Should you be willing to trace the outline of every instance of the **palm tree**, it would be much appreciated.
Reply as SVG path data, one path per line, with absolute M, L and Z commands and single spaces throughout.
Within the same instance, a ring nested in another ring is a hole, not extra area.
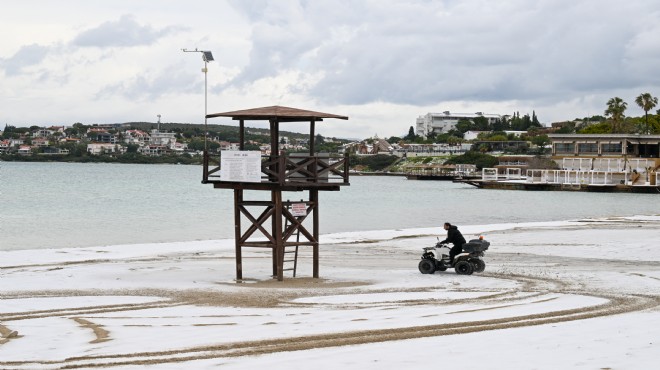
M 612 132 L 615 133 L 618 131 L 618 124 L 622 121 L 625 116 L 624 113 L 627 108 L 627 103 L 617 96 L 608 100 L 607 104 L 607 108 L 604 112 L 606 116 L 611 117 L 612 121 Z
M 642 108 L 645 112 L 645 118 L 646 122 L 647 134 L 651 133 L 650 132 L 650 127 L 648 121 L 648 111 L 654 108 L 658 103 L 658 98 L 653 96 L 649 93 L 642 93 L 637 97 L 635 101 L 638 106 Z

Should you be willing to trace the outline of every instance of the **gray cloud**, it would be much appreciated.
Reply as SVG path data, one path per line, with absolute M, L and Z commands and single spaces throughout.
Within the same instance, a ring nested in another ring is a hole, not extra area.
M 16 54 L 7 59 L 0 60 L 0 64 L 4 69 L 7 76 L 15 76 L 21 74 L 25 67 L 36 65 L 42 62 L 46 57 L 50 51 L 50 48 L 42 45 L 33 44 L 21 47 Z
M 307 91 L 323 103 L 360 104 L 380 101 L 401 104 L 428 105 L 443 101 L 561 100 L 609 89 L 624 89 L 643 84 L 660 84 L 660 74 L 655 72 L 660 56 L 660 29 L 660 2 L 632 0 L 623 5 L 619 1 L 518 0 L 503 2 L 483 0 L 453 2 L 339 1 L 235 2 L 234 6 L 253 22 L 252 47 L 249 65 L 230 83 L 240 86 L 261 78 L 275 76 L 287 70 L 324 74 L 321 80 Z
M 105 98 L 119 95 L 128 100 L 134 101 L 153 100 L 168 94 L 192 93 L 197 94 L 203 90 L 203 84 L 198 75 L 188 71 L 183 67 L 183 63 L 178 65 L 170 65 L 161 70 L 157 70 L 157 73 L 144 73 L 121 82 L 103 87 L 96 95 L 96 100 L 101 100 Z
M 146 45 L 152 44 L 162 37 L 182 29 L 183 28 L 171 26 L 160 29 L 155 29 L 147 25 L 143 26 L 138 23 L 132 15 L 125 15 L 116 21 L 109 21 L 102 24 L 95 28 L 90 29 L 79 34 L 72 42 L 73 45 L 87 47 L 128 47 Z

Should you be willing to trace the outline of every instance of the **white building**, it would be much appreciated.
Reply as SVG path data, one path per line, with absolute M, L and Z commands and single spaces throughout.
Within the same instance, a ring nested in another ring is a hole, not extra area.
M 473 113 L 452 113 L 448 111 L 445 111 L 441 113 L 427 113 L 426 115 L 418 117 L 416 121 L 416 134 L 425 138 L 431 133 L 442 134 L 454 129 L 459 120 L 464 119 L 472 120 L 478 117 L 485 117 L 491 125 L 502 118 L 502 116 L 497 114 L 485 114 L 481 112 Z
M 150 144 L 153 145 L 163 146 L 170 147 L 176 143 L 176 133 L 160 132 L 159 130 L 153 129 L 150 135 Z
M 87 145 L 87 152 L 91 154 L 96 155 L 107 153 L 123 153 L 125 149 L 121 146 L 116 144 L 104 143 L 91 143 Z
M 135 144 L 141 146 L 148 144 L 150 139 L 148 134 L 141 130 L 126 130 L 124 133 L 124 139 L 125 143 L 130 144 Z

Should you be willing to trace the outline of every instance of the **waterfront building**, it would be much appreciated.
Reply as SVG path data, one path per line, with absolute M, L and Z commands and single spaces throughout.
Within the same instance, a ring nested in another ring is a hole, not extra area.
M 522 176 L 522 168 L 507 168 L 505 177 L 495 168 L 483 168 L 481 181 L 467 182 L 472 185 L 484 188 L 535 190 L 605 191 L 618 192 L 644 192 L 657 194 L 660 190 L 660 135 L 620 134 L 551 134 L 552 150 L 551 159 L 557 163 L 559 169 L 527 169 L 526 176 Z
M 31 146 L 27 145 L 20 145 L 18 150 L 18 154 L 23 155 L 28 155 L 32 154 L 32 150 Z
M 561 159 L 565 157 L 597 158 L 601 157 L 620 158 L 651 158 L 655 159 L 656 164 L 660 164 L 660 135 L 620 134 L 550 134 L 548 136 L 552 143 L 552 153 L 553 159 Z
M 94 155 L 104 154 L 111 153 L 117 153 L 121 154 L 125 151 L 125 147 L 116 144 L 106 143 L 88 143 L 87 146 L 87 152 Z
M 455 128 L 457 123 L 462 119 L 473 120 L 478 117 L 483 117 L 487 119 L 489 126 L 502 119 L 502 115 L 494 114 L 486 114 L 482 112 L 470 113 L 452 113 L 448 111 L 445 111 L 441 113 L 427 113 L 426 115 L 420 116 L 416 119 L 415 134 L 425 138 L 431 133 L 442 134 L 447 132 Z

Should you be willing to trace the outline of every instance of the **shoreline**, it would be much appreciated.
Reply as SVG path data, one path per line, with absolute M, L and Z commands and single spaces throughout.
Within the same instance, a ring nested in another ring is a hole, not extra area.
M 369 243 L 392 239 L 407 238 L 436 237 L 442 238 L 446 233 L 440 225 L 436 227 L 427 227 L 337 232 L 320 234 L 320 246 L 347 243 Z M 615 220 L 622 222 L 629 220 L 639 221 L 660 219 L 660 214 L 652 215 L 612 216 L 607 217 L 526 222 L 471 225 L 458 225 L 466 239 L 475 238 L 493 232 L 500 232 L 504 230 L 527 228 L 546 228 L 575 226 L 587 222 L 603 222 Z M 120 251 L 125 248 L 141 247 L 148 248 L 164 247 L 168 250 L 174 250 L 183 245 L 194 245 L 204 248 L 211 246 L 219 246 L 223 248 L 234 248 L 234 238 L 174 241 L 159 241 L 112 244 L 106 245 L 102 244 L 71 247 L 46 247 L 0 250 L 0 254 L 5 253 L 26 253 L 32 251 L 49 251 L 60 252 L 90 249 L 104 249 Z

